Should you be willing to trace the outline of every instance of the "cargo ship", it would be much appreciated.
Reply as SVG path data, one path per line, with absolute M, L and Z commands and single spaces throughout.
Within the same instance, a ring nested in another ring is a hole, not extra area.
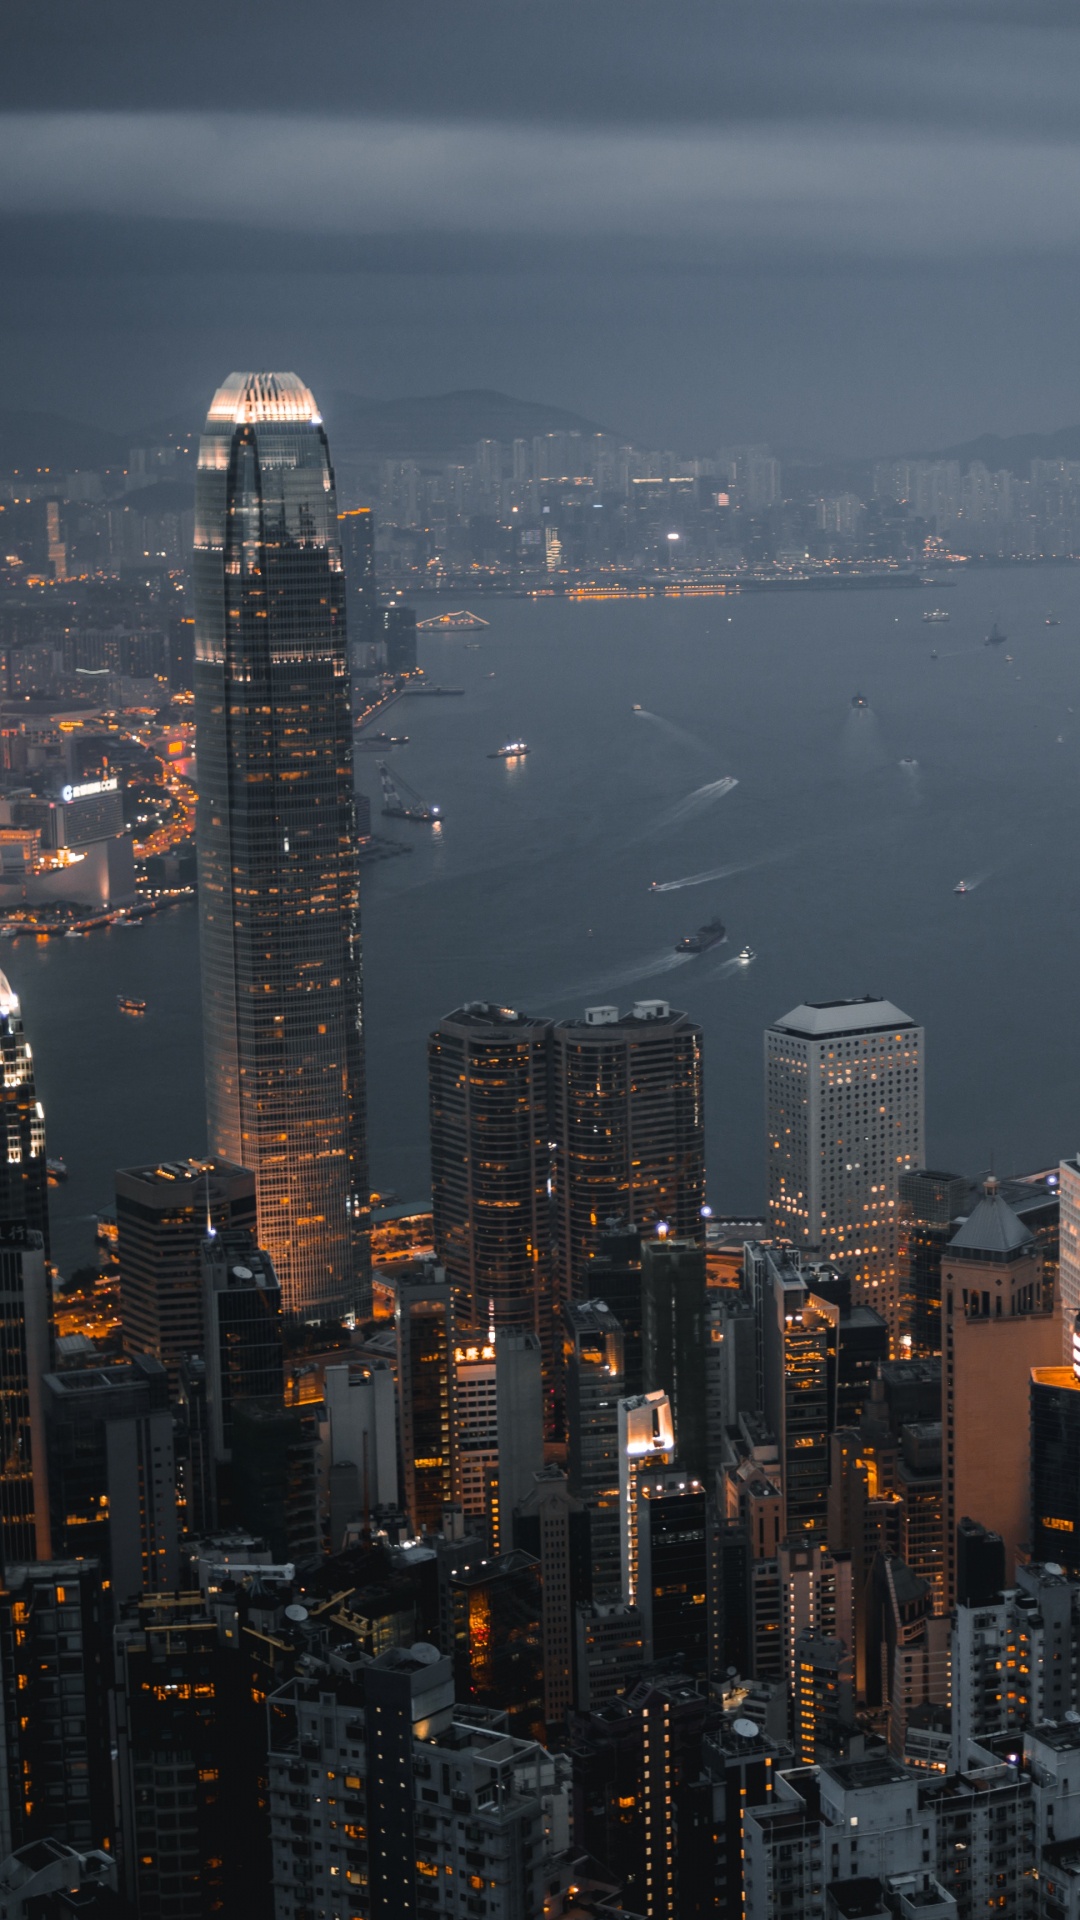
M 697 954 L 706 952 L 726 939 L 726 929 L 723 921 L 715 920 L 699 928 L 696 933 L 685 937 L 675 945 L 674 951 L 678 953 Z
M 924 623 L 933 624 L 948 622 L 951 616 L 949 611 L 941 608 L 936 608 L 923 611 L 922 618 Z
M 529 746 L 523 741 L 508 742 L 488 755 L 489 758 L 504 760 L 524 756 L 530 752 Z

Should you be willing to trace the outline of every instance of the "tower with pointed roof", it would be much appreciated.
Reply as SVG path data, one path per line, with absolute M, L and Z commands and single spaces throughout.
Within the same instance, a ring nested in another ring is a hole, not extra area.
M 1000 1535 L 1004 1543 L 1006 1581 L 1012 1583 L 1016 1561 L 1031 1544 L 1030 1499 L 1029 1385 L 1032 1369 L 1056 1364 L 1061 1348 L 1060 1315 L 1052 1281 L 1044 1275 L 1042 1255 L 1033 1234 L 1002 1196 L 997 1179 L 989 1177 L 978 1202 L 950 1240 L 942 1259 L 942 1422 L 946 1605 L 952 1605 L 956 1597 L 958 1523 L 968 1517 Z
M 855 1299 L 878 1310 L 888 1323 L 892 1353 L 898 1358 L 909 1350 L 906 1304 L 903 1300 L 898 1257 L 899 1176 L 924 1163 L 924 1030 L 890 1001 L 867 995 L 864 999 L 801 1004 L 769 1027 L 765 1035 L 768 1216 L 774 1235 L 791 1241 L 802 1254 L 833 1262 L 850 1276 Z
M 369 1310 L 369 1189 L 366 1148 L 359 894 L 343 570 L 333 473 L 326 436 L 312 394 L 293 373 L 235 373 L 216 392 L 200 445 L 195 538 L 198 849 L 206 1088 L 210 1152 L 251 1169 L 257 1185 L 258 1239 L 280 1277 L 285 1312 L 311 1323 Z

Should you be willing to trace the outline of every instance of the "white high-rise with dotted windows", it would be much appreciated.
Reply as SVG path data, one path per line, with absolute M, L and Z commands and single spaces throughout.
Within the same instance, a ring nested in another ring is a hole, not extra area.
M 871 998 L 799 1005 L 765 1031 L 768 1215 L 773 1233 L 809 1256 L 833 1262 L 851 1277 L 854 1300 L 874 1307 L 887 1320 L 894 1355 L 906 1352 L 897 1213 L 899 1175 L 924 1164 L 924 1031 L 890 1001 Z

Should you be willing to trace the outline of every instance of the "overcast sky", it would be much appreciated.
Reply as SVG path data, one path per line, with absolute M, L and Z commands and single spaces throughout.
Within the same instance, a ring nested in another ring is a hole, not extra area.
M 642 442 L 699 450 L 749 438 L 852 454 L 940 445 L 978 433 L 1050 428 L 1080 422 L 1080 7 L 957 0 L 651 0 L 306 0 L 172 0 L 5 0 L 0 75 L 0 405 L 51 408 L 122 427 L 204 401 L 232 366 L 292 366 L 319 392 L 341 387 L 376 398 L 485 385 L 574 408 Z

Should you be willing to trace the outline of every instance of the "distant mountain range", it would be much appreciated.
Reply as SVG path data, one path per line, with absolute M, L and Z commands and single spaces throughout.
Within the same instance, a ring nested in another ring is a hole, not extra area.
M 1045 433 L 1028 433 L 1005 437 L 987 434 L 962 444 L 933 452 L 908 455 L 902 457 L 939 461 L 954 460 L 965 466 L 980 461 L 992 471 L 1004 469 L 1026 476 L 1031 460 L 1038 458 L 1080 460 L 1080 425 Z
M 29 475 L 41 467 L 61 474 L 79 470 L 97 470 L 126 464 L 130 441 L 126 436 L 46 412 L 0 409 L 0 471 L 16 470 Z
M 517 398 L 495 390 L 469 389 L 440 394 L 380 401 L 367 400 L 341 391 L 330 394 L 325 412 L 332 449 L 340 446 L 351 454 L 451 454 L 485 437 L 505 443 L 555 431 L 576 431 L 589 435 L 605 430 L 597 423 L 564 408 Z

